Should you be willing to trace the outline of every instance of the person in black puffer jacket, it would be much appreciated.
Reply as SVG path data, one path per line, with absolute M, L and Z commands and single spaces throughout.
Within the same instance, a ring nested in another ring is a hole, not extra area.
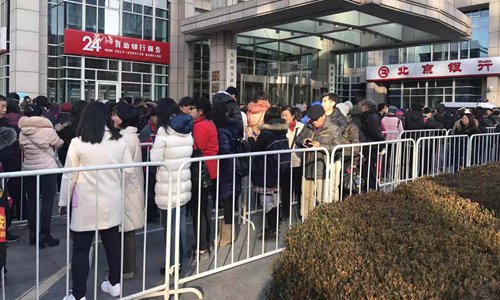
M 264 236 L 270 238 L 275 237 L 278 218 L 277 211 L 277 207 L 279 204 L 277 200 L 277 195 L 278 189 L 283 187 L 283 181 L 278 187 L 278 177 L 285 178 L 289 178 L 290 168 L 290 154 L 282 154 L 280 155 L 274 155 L 258 156 L 254 157 L 254 166 L 252 170 L 252 180 L 254 185 L 254 189 L 261 201 L 262 205 L 266 211 L 267 231 Z M 287 136 L 288 125 L 281 117 L 281 112 L 279 108 L 275 107 L 271 107 L 266 112 L 263 119 L 264 123 L 261 127 L 260 132 L 257 138 L 250 137 L 249 142 L 252 152 L 280 150 L 284 150 L 289 149 Z M 281 199 L 289 201 L 291 199 Z

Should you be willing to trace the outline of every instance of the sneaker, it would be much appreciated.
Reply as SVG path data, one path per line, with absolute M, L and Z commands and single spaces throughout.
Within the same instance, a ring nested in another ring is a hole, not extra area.
M 169 276 L 173 276 L 174 272 L 174 266 L 171 266 L 169 269 Z M 160 273 L 161 275 L 165 275 L 165 268 L 163 267 L 160 268 Z
M 62 299 L 65 300 L 77 300 L 71 293 L 69 296 L 66 296 Z M 82 297 L 82 298 L 79 299 L 81 300 L 86 300 L 86 297 Z
M 114 297 L 116 297 L 120 296 L 120 292 L 121 288 L 120 283 L 118 283 L 113 286 L 109 281 L 108 279 L 101 284 L 101 289 L 102 291 L 107 293 Z
M 12 234 L 7 231 L 6 238 L 7 242 L 10 243 L 16 242 L 20 240 L 20 236 Z

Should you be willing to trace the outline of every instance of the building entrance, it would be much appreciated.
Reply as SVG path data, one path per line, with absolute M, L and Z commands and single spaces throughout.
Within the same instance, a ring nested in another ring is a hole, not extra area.
M 247 103 L 255 99 L 260 91 L 264 91 L 268 96 L 271 103 L 285 105 L 293 105 L 305 102 L 311 103 L 316 100 L 320 100 L 321 95 L 328 91 L 328 87 L 327 82 L 317 81 L 307 78 L 300 78 L 297 76 L 262 76 L 258 75 L 240 74 L 239 88 L 241 96 L 240 100 Z

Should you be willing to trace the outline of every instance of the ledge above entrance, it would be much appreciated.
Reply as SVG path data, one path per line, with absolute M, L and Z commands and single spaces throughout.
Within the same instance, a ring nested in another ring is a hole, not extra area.
M 320 0 L 250 0 L 233 5 L 216 9 L 181 21 L 181 32 L 185 34 L 205 38 L 217 32 L 229 32 L 245 36 L 248 31 L 255 35 L 257 30 L 264 29 L 283 34 L 275 36 L 267 34 L 261 38 L 277 41 L 288 42 L 292 44 L 313 45 L 324 39 L 342 43 L 346 51 L 351 49 L 364 50 L 412 45 L 431 42 L 465 40 L 471 35 L 471 22 L 464 14 L 447 1 L 439 0 Z

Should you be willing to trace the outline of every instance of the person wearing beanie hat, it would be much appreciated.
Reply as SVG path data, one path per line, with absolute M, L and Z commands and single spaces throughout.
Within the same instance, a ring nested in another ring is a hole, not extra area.
M 162 219 L 166 221 L 167 209 L 172 208 L 171 214 L 175 216 L 177 209 L 180 209 L 181 220 L 180 221 L 181 227 L 179 228 L 181 241 L 179 250 L 181 254 L 179 263 L 182 265 L 186 248 L 186 205 L 191 198 L 191 187 L 192 189 L 190 164 L 185 164 L 183 169 L 179 171 L 179 167 L 192 157 L 194 140 L 191 134 L 193 126 L 193 119 L 190 115 L 182 114 L 176 102 L 170 98 L 164 98 L 159 100 L 157 105 L 158 129 L 150 156 L 151 161 L 163 162 L 168 168 L 159 167 L 156 176 L 155 201 L 162 214 Z M 180 188 L 180 194 L 178 194 L 177 184 L 172 185 L 169 180 L 172 178 L 177 178 L 181 177 Z M 172 272 L 175 265 L 174 257 L 171 255 L 168 263 L 170 267 L 169 272 Z M 175 228 L 168 234 L 164 225 L 164 236 L 169 234 L 174 241 L 175 236 Z M 170 253 L 175 253 L 175 243 L 171 243 Z M 163 273 L 166 271 L 163 267 L 159 272 Z
M 334 147 L 342 143 L 342 131 L 339 126 L 333 123 L 332 119 L 326 116 L 325 109 L 321 106 L 312 106 L 308 112 L 310 121 L 297 136 L 295 142 L 298 148 L 315 148 L 324 147 L 331 153 Z M 301 214 L 305 219 L 315 206 L 327 200 L 324 196 L 327 186 L 324 184 L 327 177 L 327 163 L 325 154 L 320 151 L 315 152 L 309 152 L 305 153 L 305 169 L 303 185 L 303 198 L 301 208 Z

